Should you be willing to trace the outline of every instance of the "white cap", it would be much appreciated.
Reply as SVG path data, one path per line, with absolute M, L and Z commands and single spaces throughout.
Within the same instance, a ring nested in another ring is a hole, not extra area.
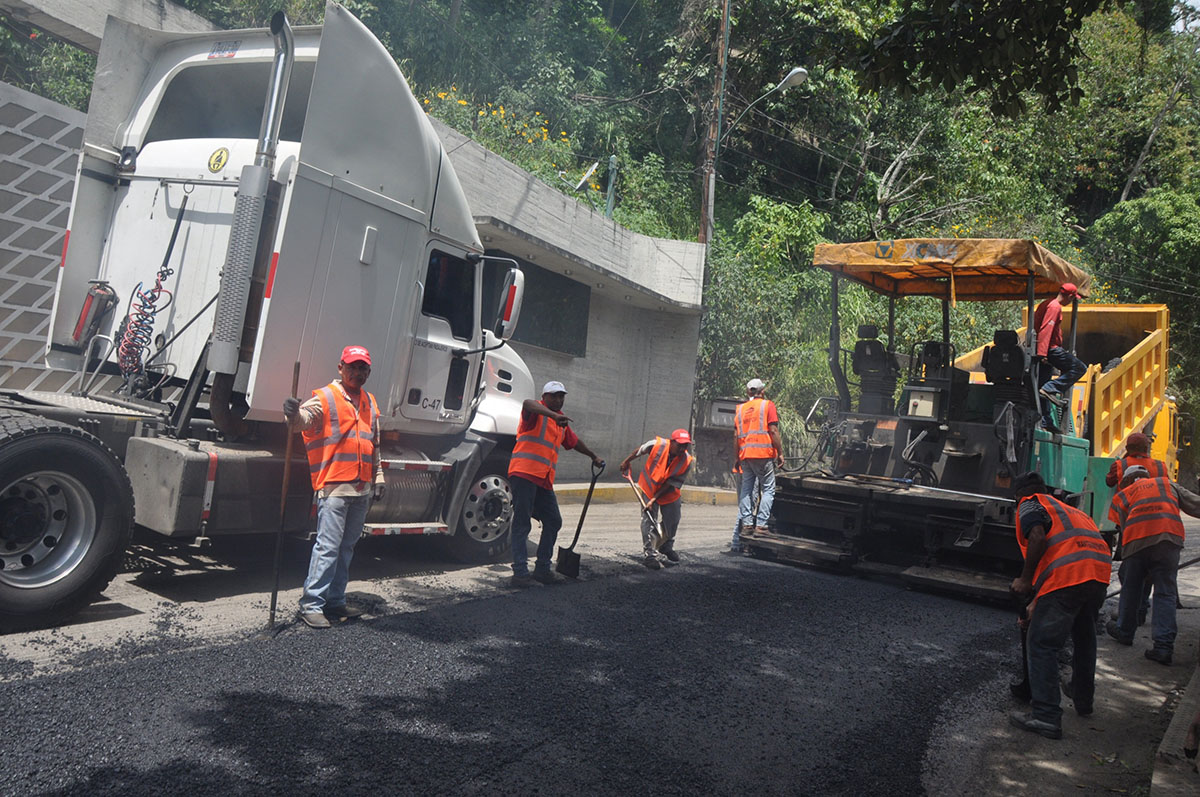
M 765 383 L 761 379 L 757 378 L 752 378 L 747 384 L 747 390 L 761 390 L 765 387 Z
M 564 385 L 559 381 L 549 381 L 544 386 L 542 392 L 543 394 L 564 393 L 564 395 L 567 391 Z

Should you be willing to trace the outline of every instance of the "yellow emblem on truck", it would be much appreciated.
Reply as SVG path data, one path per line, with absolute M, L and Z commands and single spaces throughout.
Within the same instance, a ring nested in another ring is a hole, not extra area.
M 211 173 L 219 173 L 225 166 L 229 159 L 229 150 L 225 147 L 221 147 L 212 153 L 208 161 L 208 168 Z

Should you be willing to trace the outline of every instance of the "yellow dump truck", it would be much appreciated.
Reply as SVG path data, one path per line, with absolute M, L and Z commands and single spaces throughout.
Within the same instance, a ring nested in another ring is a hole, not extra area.
M 1156 434 L 1154 452 L 1176 469 L 1175 450 L 1186 442 L 1173 401 L 1167 396 L 1168 312 L 1164 305 L 1076 305 L 1064 314 L 1064 346 L 1075 350 L 1089 368 L 1072 389 L 1068 408 L 1049 408 L 1062 434 L 1040 428 L 1043 407 L 1032 365 L 1035 341 L 1029 328 L 996 330 L 990 345 L 959 354 L 951 341 L 951 307 L 960 301 L 1019 301 L 1028 319 L 1041 299 L 1057 294 L 1061 283 L 1074 282 L 1086 298 L 1092 277 L 1033 241 L 981 239 L 920 239 L 817 246 L 813 264 L 832 274 L 829 362 L 838 395 L 820 398 L 806 417 L 817 442 L 801 469 L 780 474 L 769 530 L 742 535 L 754 555 L 873 573 L 891 573 L 917 584 L 994 597 L 1006 596 L 1010 579 L 1020 571 L 1021 558 L 1013 533 L 1015 509 L 1010 483 L 1017 474 L 1034 469 L 1065 498 L 1104 522 L 1110 494 L 1103 477 L 1131 433 L 1144 430 Z M 853 348 L 845 348 L 839 320 L 839 290 L 850 281 L 889 298 L 888 326 L 861 325 Z M 942 299 L 941 338 L 899 344 L 895 332 L 895 304 L 915 295 Z
M 1113 492 L 1103 481 L 1112 460 L 1123 455 L 1129 435 L 1140 431 L 1152 436 L 1152 456 L 1165 462 L 1173 479 L 1178 477 L 1178 451 L 1191 441 L 1192 417 L 1180 414 L 1175 401 L 1168 391 L 1169 309 L 1163 304 L 1078 304 L 1064 311 L 1063 325 L 1067 344 L 1089 367 L 1072 388 L 1065 427 L 1088 444 L 1088 469 L 1079 497 L 1080 506 L 1091 514 L 1102 528 L 1110 527 L 1106 512 Z M 959 357 L 955 365 L 970 372 L 971 383 L 987 383 L 983 360 L 987 345 Z M 1024 337 L 1027 330 L 1022 326 L 1017 335 Z

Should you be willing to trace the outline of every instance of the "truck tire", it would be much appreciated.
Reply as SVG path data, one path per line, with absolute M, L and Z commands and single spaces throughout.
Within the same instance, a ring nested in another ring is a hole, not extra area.
M 497 460 L 489 460 L 479 469 L 464 502 L 454 535 L 447 540 L 447 549 L 450 556 L 457 561 L 472 564 L 498 561 L 509 551 L 511 543 L 512 495 L 507 475 L 507 463 Z
M 0 414 L 0 632 L 50 626 L 60 622 L 92 601 L 107 587 L 119 568 L 133 531 L 134 505 L 131 484 L 121 462 L 100 440 L 77 427 L 21 413 Z

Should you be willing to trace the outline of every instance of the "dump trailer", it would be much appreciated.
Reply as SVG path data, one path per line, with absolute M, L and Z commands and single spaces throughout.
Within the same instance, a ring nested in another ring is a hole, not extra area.
M 1064 341 L 1089 367 L 1072 389 L 1068 408 L 1049 407 L 1062 434 L 1041 429 L 1042 406 L 1034 373 L 1036 342 L 1029 327 L 995 331 L 991 344 L 960 355 L 951 342 L 951 308 L 957 301 L 1020 301 L 1029 319 L 1040 299 L 1058 294 L 1060 284 L 1072 281 L 1086 298 L 1091 276 L 1032 241 L 980 239 L 918 239 L 817 246 L 813 264 L 830 272 L 832 316 L 828 360 L 838 395 L 818 399 L 805 421 L 816 442 L 799 469 L 780 474 L 769 530 L 742 536 L 754 555 L 859 572 L 896 575 L 913 584 L 982 597 L 1004 598 L 1023 561 L 1014 537 L 1015 509 L 1011 484 L 1016 474 L 1037 470 L 1058 495 L 1085 510 L 1104 525 L 1111 493 L 1103 477 L 1131 433 L 1148 430 L 1168 439 L 1161 449 L 1174 466 L 1174 447 L 1181 445 L 1180 420 L 1167 393 L 1168 312 L 1165 306 L 1075 305 L 1064 314 Z M 843 349 L 839 315 L 839 290 L 849 280 L 889 298 L 888 326 L 861 326 L 853 349 Z M 942 299 L 941 339 L 918 341 L 901 350 L 895 335 L 896 303 L 917 295 Z
M 533 378 L 507 343 L 519 315 L 524 278 L 514 262 L 485 257 L 464 192 L 432 126 L 387 50 L 345 7 L 329 2 L 323 25 L 293 28 L 277 13 L 269 29 L 180 34 L 149 30 L 109 17 L 98 60 L 46 346 L 47 365 L 77 373 L 63 392 L 4 391 L 0 403 L 0 630 L 55 624 L 95 598 L 114 576 L 135 526 L 162 540 L 193 541 L 282 530 L 302 534 L 310 531 L 313 498 L 302 444 L 297 446 L 286 510 L 280 519 L 280 495 L 288 433 L 281 406 L 296 380 L 302 396 L 335 378 L 340 351 L 348 344 L 367 346 L 373 359 L 369 388 L 379 401 L 385 497 L 370 507 L 365 533 L 442 535 L 453 555 L 466 560 L 494 559 L 506 551 L 512 509 L 506 473 L 522 400 L 533 395 Z M 485 274 L 498 291 L 485 303 Z

